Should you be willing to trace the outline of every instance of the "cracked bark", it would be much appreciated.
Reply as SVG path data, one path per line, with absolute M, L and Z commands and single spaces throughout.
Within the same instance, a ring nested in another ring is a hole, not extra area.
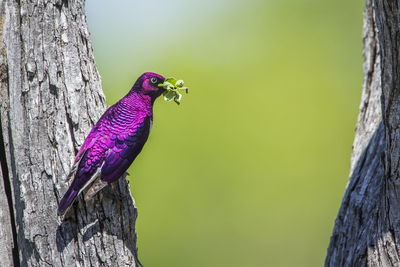
M 0 266 L 137 266 L 135 222 L 137 213 L 126 179 L 120 179 L 116 188 L 122 200 L 106 197 L 114 191 L 107 188 L 91 201 L 85 203 L 81 198 L 74 204 L 72 215 L 61 222 L 57 216 L 57 203 L 68 186 L 67 176 L 76 153 L 90 129 L 106 108 L 105 100 L 101 87 L 101 80 L 96 68 L 84 11 L 84 0 L 40 0 L 24 1 L 0 0 L 0 7 L 0 160 Z
M 364 15 L 364 83 L 359 115 L 351 160 L 351 168 L 350 177 L 338 216 L 335 223 L 325 263 L 326 266 L 400 266 L 400 168 L 399 164 L 400 154 L 400 26 L 400 1 L 367 0 Z

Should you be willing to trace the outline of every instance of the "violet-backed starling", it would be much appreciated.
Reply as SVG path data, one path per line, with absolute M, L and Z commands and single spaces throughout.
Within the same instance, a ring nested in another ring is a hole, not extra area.
M 85 200 L 89 199 L 100 190 L 108 184 L 118 180 L 125 172 L 137 156 L 141 151 L 148 138 L 153 120 L 153 106 L 154 102 L 165 90 L 162 85 L 166 79 L 162 76 L 155 73 L 147 72 L 140 76 L 126 96 L 105 111 L 105 112 L 91 130 L 80 149 L 75 159 L 74 165 L 70 174 L 73 180 L 69 188 L 59 203 L 58 212 L 59 215 L 64 215 L 75 199 L 87 186 L 92 185 L 85 195 Z

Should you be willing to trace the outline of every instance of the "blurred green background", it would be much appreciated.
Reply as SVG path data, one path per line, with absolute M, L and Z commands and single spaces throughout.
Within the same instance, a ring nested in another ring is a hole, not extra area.
M 129 171 L 132 190 L 139 210 L 137 223 L 139 258 L 147 266 L 323 266 L 329 241 L 348 177 L 350 156 L 362 86 L 362 21 L 363 1 L 278 0 L 272 1 L 204 0 L 200 1 L 130 0 L 118 1 L 88 0 L 86 5 L 97 65 L 103 80 L 103 86 L 109 106 L 125 95 L 139 75 L 147 70 L 183 79 L 191 89 L 189 95 L 185 95 L 181 106 L 159 100 L 155 104 L 154 124 L 148 143 Z

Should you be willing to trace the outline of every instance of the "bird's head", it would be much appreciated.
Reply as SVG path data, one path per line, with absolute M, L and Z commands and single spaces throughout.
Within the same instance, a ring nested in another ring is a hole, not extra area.
M 165 80 L 165 78 L 161 75 L 154 73 L 150 72 L 146 72 L 139 77 L 135 83 L 133 87 L 133 91 L 134 91 L 141 94 L 150 96 L 153 100 L 154 100 L 164 92 L 163 84 Z

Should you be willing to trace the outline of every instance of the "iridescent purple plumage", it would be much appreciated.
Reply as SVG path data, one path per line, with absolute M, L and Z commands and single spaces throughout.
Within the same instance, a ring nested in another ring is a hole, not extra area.
M 149 135 L 153 117 L 152 108 L 155 100 L 165 90 L 157 85 L 164 83 L 165 77 L 154 73 L 148 72 L 138 78 L 134 85 L 127 95 L 107 110 L 102 116 L 90 132 L 79 151 L 75 160 L 75 164 L 72 169 L 71 174 L 74 178 L 72 183 L 59 204 L 58 214 L 65 214 L 65 213 L 78 195 L 83 190 L 95 180 L 103 184 L 100 188 L 107 184 L 118 180 L 125 172 L 142 149 Z M 100 189 L 95 189 L 93 195 Z

